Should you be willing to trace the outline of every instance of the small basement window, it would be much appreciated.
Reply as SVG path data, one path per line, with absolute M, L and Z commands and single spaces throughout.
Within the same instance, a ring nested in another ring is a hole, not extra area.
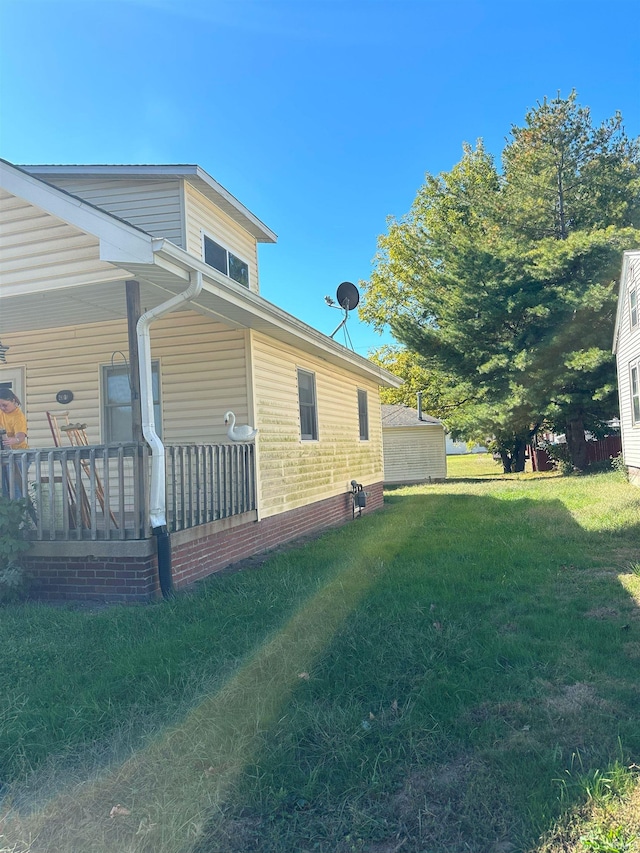
M 243 261 L 218 243 L 204 234 L 203 238 L 204 248 L 204 259 L 206 263 L 245 287 L 249 288 L 249 271 L 248 264 Z
M 358 399 L 359 434 L 360 440 L 364 441 L 369 439 L 368 420 L 368 398 L 367 391 L 359 389 L 357 393 Z

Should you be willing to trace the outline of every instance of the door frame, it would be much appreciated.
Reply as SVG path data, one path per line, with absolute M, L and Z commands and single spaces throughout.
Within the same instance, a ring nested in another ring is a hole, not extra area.
M 25 368 L 12 366 L 0 366 L 0 385 L 10 388 L 15 394 L 21 402 L 21 407 L 26 417 L 25 386 Z

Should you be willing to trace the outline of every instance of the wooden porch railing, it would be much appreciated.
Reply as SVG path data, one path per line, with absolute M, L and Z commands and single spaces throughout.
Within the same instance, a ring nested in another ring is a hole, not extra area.
M 3 492 L 13 498 L 28 497 L 31 505 L 31 522 L 28 537 L 40 541 L 67 541 L 86 540 L 107 541 L 145 539 L 150 536 L 148 520 L 148 487 L 151 460 L 147 446 L 133 442 L 114 445 L 98 445 L 17 451 L 0 451 Z M 255 448 L 252 444 L 170 446 L 166 448 L 167 506 L 167 529 L 174 532 L 256 509 L 255 476 Z
M 200 445 L 170 446 L 166 448 L 167 462 L 167 505 L 168 527 L 171 532 L 190 528 L 209 522 L 248 512 L 256 509 L 255 474 L 255 446 L 251 444 L 235 444 L 231 445 Z

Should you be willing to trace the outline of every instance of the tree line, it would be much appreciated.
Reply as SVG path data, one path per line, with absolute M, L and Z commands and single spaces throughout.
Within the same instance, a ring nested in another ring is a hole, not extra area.
M 444 420 L 454 438 L 487 443 L 500 454 L 505 471 L 524 470 L 525 446 L 540 429 L 564 433 L 573 466 L 582 470 L 587 466 L 586 430 L 598 435 L 618 412 L 615 363 L 611 350 L 622 252 L 640 245 L 640 138 L 628 138 L 619 112 L 596 126 L 589 108 L 579 105 L 575 91 L 566 98 L 545 99 L 527 112 L 523 126 L 512 126 L 498 166 L 481 141 L 463 147 L 463 157 L 450 171 L 426 176 L 409 211 L 402 219 L 389 219 L 387 233 L 379 237 L 372 275 L 363 287 L 360 317 L 380 330 L 388 326 L 401 345 L 377 349 L 372 359 L 406 379 L 404 388 L 387 402 L 414 402 L 416 390 L 422 390 L 424 409 Z

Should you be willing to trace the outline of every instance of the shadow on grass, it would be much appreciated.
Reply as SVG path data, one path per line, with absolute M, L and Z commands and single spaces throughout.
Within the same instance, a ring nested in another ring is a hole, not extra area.
M 446 484 L 469 483 L 485 483 L 489 481 L 513 481 L 518 482 L 522 481 L 553 480 L 557 475 L 550 475 L 545 472 L 524 472 L 520 473 L 498 473 L 476 474 L 472 476 L 457 476 L 447 477 Z
M 438 495 L 435 490 L 426 496 L 394 494 L 385 519 L 363 519 L 363 531 L 382 538 L 378 550 L 385 569 L 310 668 L 309 676 L 283 708 L 281 720 L 255 740 L 255 757 L 247 764 L 232 797 L 227 798 L 193 853 L 239 853 L 244 850 L 280 853 L 291 850 L 350 851 L 436 853 L 530 850 L 563 812 L 581 802 L 594 779 L 608 779 L 614 766 L 640 761 L 640 693 L 636 676 L 640 651 L 640 611 L 618 577 L 625 568 L 615 559 L 613 536 L 584 532 L 560 501 L 505 500 L 467 495 Z M 617 535 L 621 552 L 640 537 L 639 524 Z M 405 542 L 388 563 L 384 559 L 384 544 L 390 535 Z
M 584 798 L 585 781 L 607 773 L 614 762 L 640 761 L 640 694 L 636 678 L 640 653 L 640 611 L 618 577 L 625 567 L 618 556 L 640 538 L 640 526 L 596 534 L 582 529 L 560 501 L 438 493 L 435 488 L 427 494 L 393 495 L 386 509 L 266 562 L 259 572 L 210 579 L 201 592 L 210 605 L 196 621 L 187 600 L 148 610 L 149 630 L 136 636 L 136 649 L 160 691 L 170 688 L 172 675 L 157 652 L 158 633 L 166 644 L 184 644 L 181 667 L 218 676 L 219 685 L 153 742 L 96 779 L 62 792 L 42 809 L 15 822 L 15 837 L 33 837 L 32 851 L 135 851 L 211 853 L 287 853 L 291 851 L 439 853 L 529 850 L 560 814 Z M 194 654 L 207 619 L 219 621 L 215 637 L 206 635 L 208 654 Z M 168 636 L 164 620 L 174 614 L 185 623 Z M 84 664 L 69 649 L 69 677 Z M 123 803 L 128 813 L 110 819 L 108 807 Z M 136 707 L 134 693 L 120 708 L 123 718 Z M 59 706 L 57 724 L 62 735 L 66 717 Z M 113 666 L 113 691 L 119 690 L 119 669 Z M 238 646 L 237 627 L 252 640 Z

